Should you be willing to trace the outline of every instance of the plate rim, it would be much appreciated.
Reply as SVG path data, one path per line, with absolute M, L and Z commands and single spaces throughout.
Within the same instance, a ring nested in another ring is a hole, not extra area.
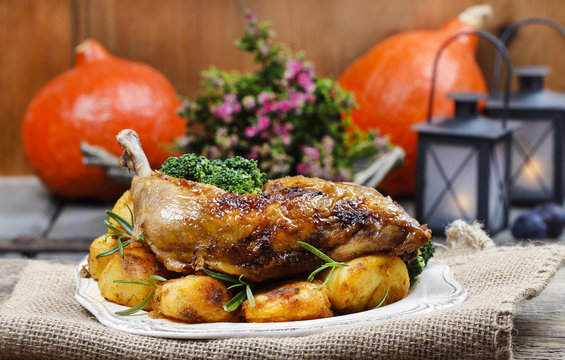
M 101 323 L 106 326 L 133 334 L 157 337 L 181 339 L 213 339 L 266 336 L 299 336 L 352 327 L 368 325 L 374 322 L 423 314 L 445 309 L 461 304 L 467 299 L 467 290 L 455 278 L 452 268 L 445 264 L 431 259 L 418 281 L 410 290 L 409 295 L 397 302 L 378 309 L 368 310 L 352 314 L 338 315 L 327 318 L 286 322 L 262 323 L 251 323 L 241 322 L 229 323 L 223 322 L 200 324 L 190 324 L 164 319 L 150 319 L 145 311 L 127 317 L 114 314 L 111 309 L 118 310 L 127 308 L 104 299 L 100 294 L 96 280 L 92 277 L 86 278 L 80 276 L 83 266 L 87 265 L 88 255 L 75 268 L 75 275 L 76 287 L 74 297 L 86 309 Z M 415 295 L 420 285 L 429 280 L 433 273 L 439 273 L 444 285 L 451 288 L 451 292 L 445 295 L 429 297 L 427 303 Z M 85 292 L 92 286 L 96 286 L 97 294 L 102 300 L 93 298 Z

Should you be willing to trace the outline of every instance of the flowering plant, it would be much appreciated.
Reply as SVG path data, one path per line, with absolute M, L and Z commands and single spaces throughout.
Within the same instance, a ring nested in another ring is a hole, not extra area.
M 237 47 L 254 55 L 260 69 L 253 73 L 242 73 L 221 71 L 213 67 L 203 73 L 203 85 L 205 92 L 194 101 L 184 99 L 180 113 L 188 119 L 187 135 L 180 144 L 185 151 L 200 154 L 212 159 L 241 155 L 259 161 L 260 168 L 271 178 L 297 174 L 334 180 L 350 180 L 353 174 L 352 163 L 354 159 L 375 157 L 390 148 L 389 140 L 373 132 L 361 133 L 352 125 L 348 111 L 355 106 L 353 95 L 342 89 L 330 79 L 317 78 L 312 64 L 304 59 L 303 55 L 293 55 L 281 45 L 272 43 L 273 33 L 269 25 L 258 23 L 255 14 L 248 10 L 246 14 L 247 23 L 244 34 L 236 43 Z

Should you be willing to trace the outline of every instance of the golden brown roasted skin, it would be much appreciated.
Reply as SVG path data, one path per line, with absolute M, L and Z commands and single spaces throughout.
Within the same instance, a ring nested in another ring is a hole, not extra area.
M 419 247 L 428 242 L 431 233 L 425 225 L 421 226 L 398 205 L 375 190 L 350 183 L 339 183 L 299 176 L 271 180 L 264 186 L 262 195 L 239 195 L 226 192 L 214 186 L 171 177 L 157 173 L 133 178 L 131 191 L 136 219 L 136 233 L 144 232 L 146 240 L 157 257 L 169 270 L 188 273 L 203 267 L 233 275 L 242 275 L 249 281 L 256 282 L 278 278 L 286 278 L 311 271 L 319 267 L 322 261 L 298 245 L 297 241 L 307 242 L 339 262 L 374 252 L 383 252 L 401 256 L 406 259 L 413 257 Z

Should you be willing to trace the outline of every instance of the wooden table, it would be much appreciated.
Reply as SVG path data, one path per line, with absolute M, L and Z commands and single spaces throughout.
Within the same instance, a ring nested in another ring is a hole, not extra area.
M 52 198 L 34 177 L 0 177 L 0 262 L 4 258 L 32 258 L 52 261 L 77 262 L 87 254 L 89 245 L 93 238 L 107 232 L 103 222 L 106 217 L 104 210 L 111 209 L 113 204 L 65 202 Z M 562 267 L 546 289 L 537 297 L 519 305 L 515 319 L 516 330 L 513 340 L 514 355 L 518 359 L 565 359 L 565 267 Z M 4 274 L 0 279 L 0 304 L 7 299 L 17 280 L 19 274 Z M 494 238 L 498 245 L 514 245 L 520 243 L 513 239 L 509 231 L 503 231 Z M 512 209 L 511 220 L 517 216 L 528 209 Z M 401 202 L 410 214 L 413 210 L 412 201 Z M 547 241 L 565 243 L 565 235 L 559 239 Z

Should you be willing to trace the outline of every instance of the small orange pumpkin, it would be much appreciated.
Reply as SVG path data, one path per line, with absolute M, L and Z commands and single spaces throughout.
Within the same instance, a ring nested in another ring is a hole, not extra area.
M 121 155 L 121 149 L 115 140 L 116 133 L 125 128 L 133 128 L 139 135 L 152 167 L 159 167 L 172 152 L 166 145 L 185 132 L 185 121 L 175 113 L 180 104 L 176 92 L 170 82 L 159 72 L 147 65 L 113 57 L 96 40 L 87 40 L 77 47 L 75 66 L 50 81 L 37 93 L 28 106 L 23 121 L 22 134 L 25 153 L 29 163 L 43 183 L 57 195 L 69 198 L 86 198 L 113 199 L 124 188 L 111 180 L 101 169 L 83 166 L 79 143 L 83 141 L 103 147 L 115 155 Z
M 450 37 L 458 32 L 477 29 L 483 18 L 490 10 L 489 6 L 470 7 L 457 18 L 450 21 L 438 30 L 421 30 L 404 32 L 390 37 L 382 41 L 353 63 L 341 76 L 339 80 L 340 85 L 346 89 L 354 92 L 359 108 L 352 111 L 353 121 L 363 130 L 374 128 L 389 136 L 392 142 L 405 150 L 406 156 L 403 166 L 393 171 L 381 182 L 380 187 L 392 196 L 409 196 L 414 194 L 417 144 L 417 134 L 410 129 L 412 125 L 426 120 L 430 91 L 433 62 L 441 45 Z M 486 84 L 482 73 L 475 59 L 476 38 L 461 37 L 451 44 L 442 55 L 439 63 L 434 104 L 434 115 L 451 115 L 453 110 L 452 102 L 444 97 L 447 93 L 455 91 L 467 91 L 486 92 Z

